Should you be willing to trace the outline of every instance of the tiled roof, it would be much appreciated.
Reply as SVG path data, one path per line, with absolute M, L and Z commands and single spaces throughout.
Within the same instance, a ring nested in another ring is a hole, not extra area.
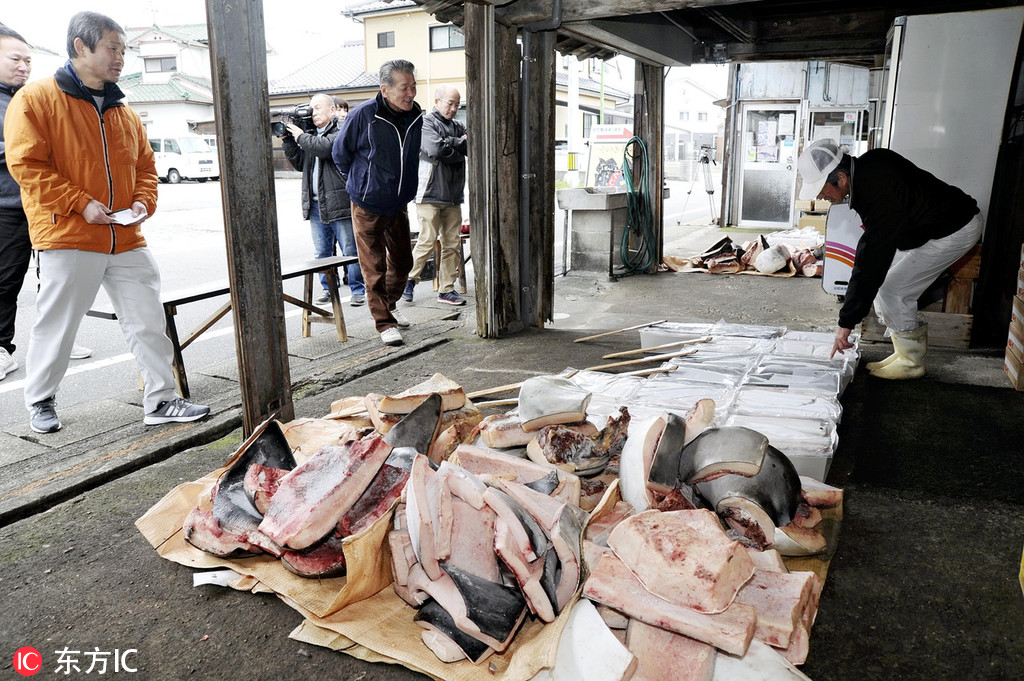
M 417 3 L 412 0 L 372 0 L 368 1 L 356 2 L 350 4 L 343 10 L 343 14 L 350 16 L 354 16 L 404 8 L 407 7 L 417 7 Z
M 136 73 L 122 77 L 117 84 L 126 94 L 125 101 L 129 104 L 163 102 L 189 102 L 203 104 L 212 104 L 212 84 L 209 80 L 199 77 L 175 74 L 165 83 L 146 84 L 142 82 L 142 73 Z
M 206 24 L 190 24 L 188 25 L 164 26 L 155 25 L 147 27 L 130 27 L 125 29 L 127 42 L 129 45 L 151 31 L 161 32 L 180 42 L 208 44 L 208 30 Z
M 270 94 L 301 93 L 331 90 L 352 86 L 354 81 L 364 77 L 364 51 L 362 41 L 347 43 L 333 51 L 303 66 L 290 74 L 275 80 L 269 87 Z
M 601 85 L 599 81 L 584 77 L 578 79 L 579 90 L 599 94 L 601 90 Z M 631 95 L 623 91 L 605 85 L 604 89 L 604 93 L 606 97 L 622 100 L 628 100 Z M 569 84 L 569 77 L 567 73 L 560 71 L 556 73 L 556 87 L 565 88 L 567 89 Z
M 379 84 L 379 77 L 378 73 L 363 72 L 359 76 L 348 83 L 348 87 L 377 87 Z

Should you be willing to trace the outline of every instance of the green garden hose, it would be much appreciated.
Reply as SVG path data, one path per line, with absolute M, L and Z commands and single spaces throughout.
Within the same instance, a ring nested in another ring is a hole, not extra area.
M 653 214 L 650 191 L 649 166 L 646 146 L 639 137 L 634 136 L 626 143 L 623 154 L 623 174 L 627 190 L 627 221 L 620 243 L 620 255 L 624 267 L 628 273 L 639 273 L 647 271 L 653 263 L 655 255 L 655 239 L 652 215 Z M 634 182 L 633 171 L 635 164 L 639 171 L 638 179 Z M 639 162 L 634 151 L 634 145 L 639 148 Z M 634 248 L 630 249 L 630 239 L 632 235 Z

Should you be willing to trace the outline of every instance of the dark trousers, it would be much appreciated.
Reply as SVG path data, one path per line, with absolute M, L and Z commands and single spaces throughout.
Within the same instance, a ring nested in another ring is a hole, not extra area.
M 15 352 L 14 337 L 18 295 L 23 285 L 25 275 L 31 260 L 31 247 L 26 216 L 21 209 L 0 208 L 0 346 L 10 353 Z
M 391 313 L 404 290 L 412 263 L 412 253 L 408 215 L 406 209 L 393 216 L 376 215 L 352 203 L 352 219 L 360 266 L 366 287 L 367 303 L 378 333 L 398 325 Z

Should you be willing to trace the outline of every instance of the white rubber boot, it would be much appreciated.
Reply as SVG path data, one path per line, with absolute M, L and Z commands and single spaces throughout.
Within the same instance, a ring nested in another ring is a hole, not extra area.
M 899 354 L 894 351 L 894 352 L 882 360 L 875 362 L 870 362 L 866 364 L 866 369 L 872 373 L 890 364 L 899 358 Z
M 873 376 L 886 379 L 895 380 L 919 378 L 925 374 L 924 356 L 927 350 L 927 325 L 922 325 L 915 330 L 908 332 L 894 332 L 891 337 L 897 358 L 885 366 L 871 372 Z

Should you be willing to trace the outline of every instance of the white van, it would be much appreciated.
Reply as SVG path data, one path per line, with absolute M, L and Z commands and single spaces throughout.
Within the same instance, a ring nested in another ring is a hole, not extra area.
M 194 134 L 172 137 L 149 137 L 149 143 L 155 154 L 156 171 L 161 181 L 176 184 L 183 179 L 192 179 L 204 182 L 209 179 L 218 179 L 220 174 L 218 156 L 202 137 Z

